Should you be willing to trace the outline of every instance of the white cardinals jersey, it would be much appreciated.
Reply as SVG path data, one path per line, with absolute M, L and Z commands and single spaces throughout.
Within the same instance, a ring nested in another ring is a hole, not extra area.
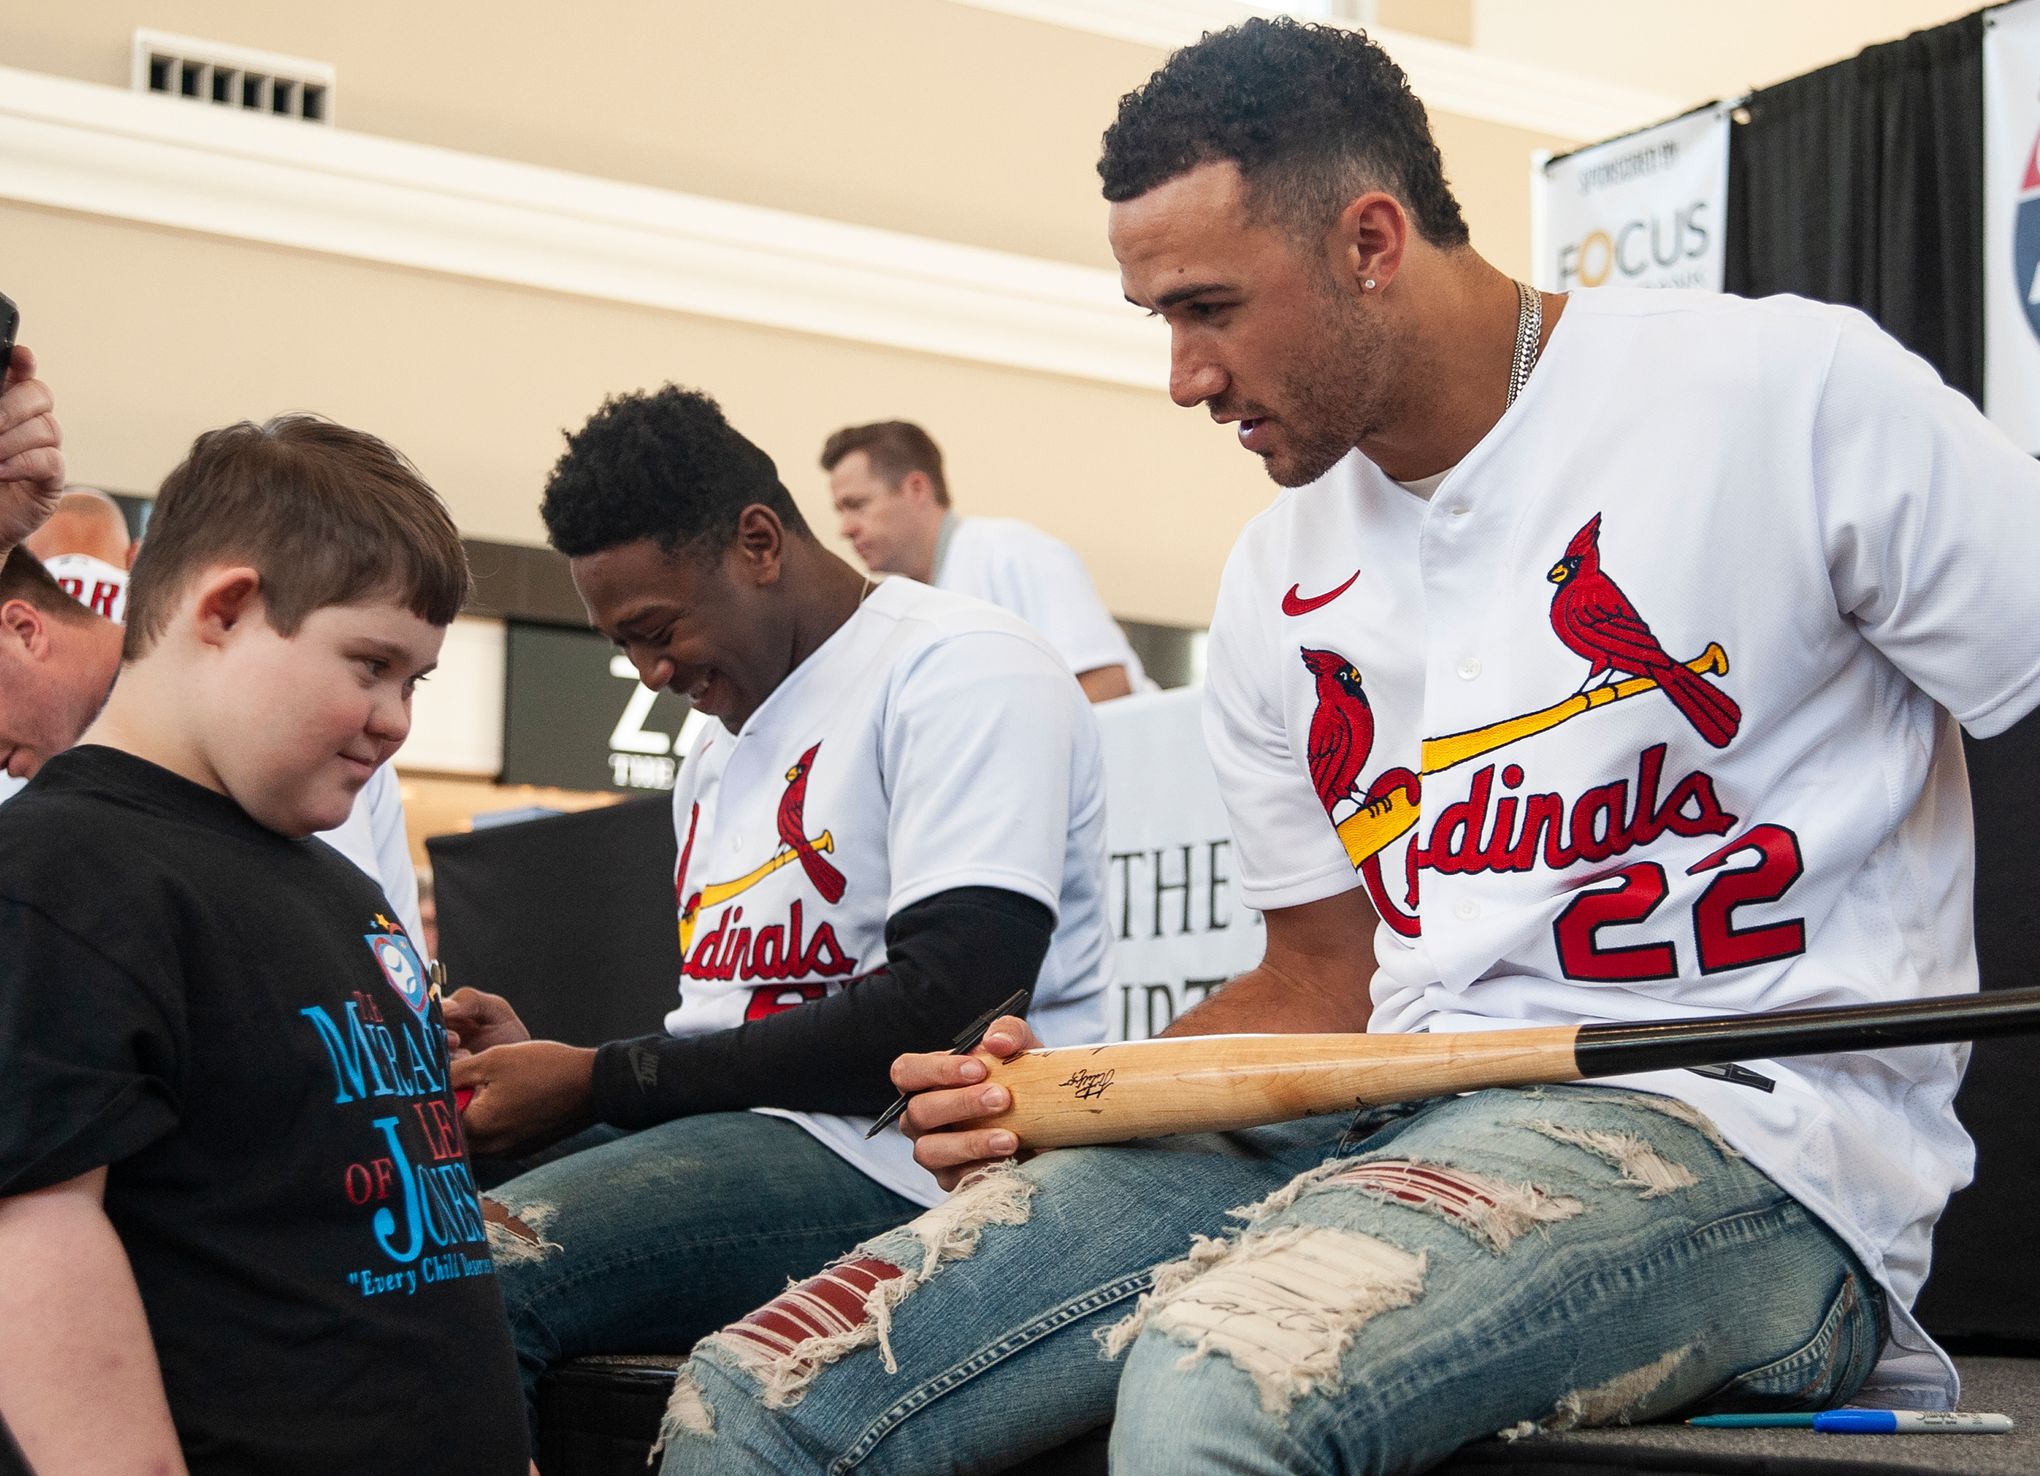
M 1211 639 L 1206 731 L 1236 834 L 1244 897 L 1261 908 L 1294 906 L 1364 885 L 1379 913 L 1371 1030 L 1397 1032 L 1647 1019 L 1903 999 L 1977 988 L 1971 921 L 1973 838 L 1957 720 L 1978 736 L 2005 729 L 2040 698 L 2040 470 L 1927 368 L 1855 312 L 1801 301 L 1604 290 L 1573 296 L 1520 400 L 1423 502 L 1356 455 L 1250 523 L 1228 562 Z M 1945 1198 L 1969 1179 L 1974 1153 L 1951 1108 L 1967 1048 L 1942 1047 L 1750 1063 L 1759 1083 L 1674 1071 L 1626 1079 L 1705 1110 L 1731 1142 L 1840 1234 L 1891 1294 L 1894 1336 L 1872 1385 L 1878 1396 L 1929 1405 L 1953 1398 L 1953 1370 L 1909 1315 Z
M 1156 690 L 1123 632 L 1105 608 L 1080 557 L 1064 543 L 1018 519 L 949 516 L 944 525 L 931 582 L 936 587 L 979 598 L 1014 613 L 1045 637 L 1073 672 L 1081 673 L 1105 667 L 1123 666 L 1134 693 Z
M 45 568 L 66 592 L 100 616 L 119 624 L 124 624 L 128 582 L 128 572 L 87 554 L 61 554 L 44 561 Z
M 898 578 L 875 587 L 848 622 L 785 679 L 736 734 L 713 722 L 699 735 L 674 788 L 682 975 L 679 1006 L 664 1021 L 675 1037 L 718 1030 L 822 998 L 885 966 L 885 920 L 917 902 L 958 887 L 995 887 L 1045 904 L 1057 920 L 1027 1018 L 1049 1045 L 1101 1040 L 1110 943 L 1105 916 L 1104 778 L 1096 725 L 1073 677 L 1042 637 L 1004 610 Z M 895 1131 L 866 1142 L 870 1119 L 778 1111 L 895 1193 L 928 1205 L 943 1197 L 933 1178 L 912 1161 L 911 1144 Z

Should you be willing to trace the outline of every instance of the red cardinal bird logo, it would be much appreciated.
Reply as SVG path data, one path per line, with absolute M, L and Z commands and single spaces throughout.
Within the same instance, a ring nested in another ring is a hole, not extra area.
M 1555 633 L 1566 647 L 1592 664 L 1580 691 L 1610 671 L 1652 679 L 1708 745 L 1725 748 L 1739 730 L 1741 708 L 1725 693 L 1668 655 L 1627 597 L 1601 569 L 1597 538 L 1602 516 L 1597 512 L 1572 539 L 1563 558 L 1548 571 L 1547 578 L 1555 587 L 1549 614 Z
M 1329 650 L 1301 648 L 1302 661 L 1315 678 L 1317 704 L 1311 720 L 1308 737 L 1308 762 L 1310 775 L 1318 797 L 1329 815 L 1340 802 L 1357 798 L 1354 792 L 1361 770 L 1369 757 L 1374 739 L 1374 718 L 1357 668 L 1343 656 Z
M 847 883 L 842 873 L 825 858 L 806 835 L 803 816 L 808 776 L 820 746 L 819 742 L 804 753 L 786 773 L 787 789 L 778 806 L 777 825 L 780 840 L 794 851 L 809 880 L 824 900 L 832 904 L 841 901 Z
M 679 855 L 676 868 L 675 893 L 679 908 L 679 926 L 683 955 L 690 945 L 694 925 L 699 912 L 702 895 L 698 889 L 690 895 L 685 888 L 699 819 L 700 806 L 698 801 L 691 806 L 687 836 Z

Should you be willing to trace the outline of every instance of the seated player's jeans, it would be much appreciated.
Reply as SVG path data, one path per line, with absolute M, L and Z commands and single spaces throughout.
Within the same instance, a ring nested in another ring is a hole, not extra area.
M 602 1127 L 582 1136 L 585 1145 L 487 1192 L 526 1232 L 491 1224 L 491 1244 L 529 1403 L 545 1369 L 563 1359 L 587 1353 L 675 1353 L 864 1238 L 902 1223 L 920 1208 L 843 1161 L 795 1123 L 747 1111 L 686 1117 L 637 1132 Z
M 1127 1473 L 1417 1472 L 1483 1435 L 1650 1419 L 1706 1409 L 1813 1409 L 1846 1400 L 1873 1369 L 1885 1336 L 1884 1298 L 1836 1236 L 1723 1143 L 1705 1119 L 1672 1099 L 1605 1087 L 1497 1090 L 1226 1135 L 1057 1152 L 985 1177 L 697 1347 L 668 1414 L 663 1473 L 849 1471 L 913 1476 L 999 1470 L 1113 1418 L 1112 1468 Z

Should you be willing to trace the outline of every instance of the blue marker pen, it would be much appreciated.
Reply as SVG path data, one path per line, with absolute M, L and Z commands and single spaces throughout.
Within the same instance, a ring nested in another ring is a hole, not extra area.
M 1849 1409 L 1818 1413 L 1813 1419 L 1815 1432 L 1865 1434 L 1912 1433 L 2004 1433 L 2013 1429 L 2013 1419 L 2001 1414 L 1955 1412 Z
M 1686 1422 L 1689 1426 L 1711 1428 L 1786 1428 L 1790 1427 L 1813 1428 L 1816 1416 L 1814 1412 L 1795 1413 L 1734 1413 L 1706 1415 L 1690 1418 Z

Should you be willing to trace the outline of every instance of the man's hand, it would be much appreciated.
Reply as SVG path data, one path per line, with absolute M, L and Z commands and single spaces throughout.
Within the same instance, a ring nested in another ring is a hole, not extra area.
M 470 1089 L 474 1093 L 461 1117 L 472 1152 L 488 1156 L 505 1156 L 546 1146 L 596 1123 L 591 1079 L 596 1051 L 549 1041 L 529 1041 L 500 1045 L 455 1061 L 450 1071 L 455 1090 Z
M 442 1012 L 451 1060 L 457 1061 L 475 1053 L 498 1046 L 530 1041 L 530 1032 L 504 997 L 465 987 L 442 999 Z
M 35 359 L 28 347 L 16 345 L 0 382 L 5 388 L 0 394 L 0 557 L 47 521 L 66 483 L 60 428 L 52 412 L 53 400 L 48 387 L 35 377 Z
M 998 1060 L 1043 1045 L 1022 1018 L 1004 1015 L 988 1029 L 977 1052 L 963 1056 L 947 1053 L 918 1053 L 899 1056 L 890 1071 L 896 1089 L 913 1097 L 901 1118 L 901 1130 L 915 1142 L 914 1157 L 947 1190 L 954 1189 L 961 1180 L 988 1163 L 1013 1156 L 1019 1144 L 1012 1132 L 1002 1129 L 954 1129 L 950 1126 L 1000 1111 L 1010 1105 L 1010 1093 L 999 1085 L 982 1085 L 987 1074 L 986 1060 Z

